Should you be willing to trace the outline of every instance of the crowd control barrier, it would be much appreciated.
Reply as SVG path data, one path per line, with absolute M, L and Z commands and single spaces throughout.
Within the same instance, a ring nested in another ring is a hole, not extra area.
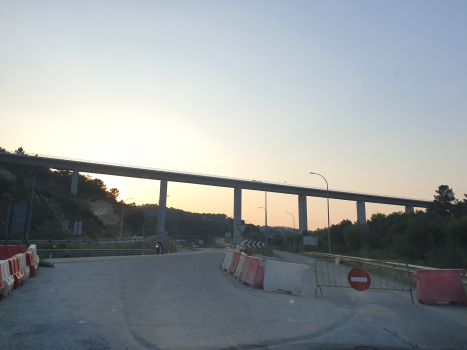
M 365 270 L 368 274 L 370 278 L 369 284 L 366 289 L 402 291 L 410 292 L 412 303 L 413 299 L 412 288 L 410 282 L 410 274 L 408 265 L 405 261 L 391 260 L 351 259 L 319 259 L 315 260 L 315 271 L 316 281 L 315 296 L 318 297 L 317 291 L 318 287 L 322 296 L 322 287 L 353 288 L 349 283 L 348 273 L 353 269 L 357 268 Z
M 15 281 L 13 276 L 11 275 L 8 261 L 4 260 L 0 260 L 0 269 L 2 273 L 2 280 L 4 283 L 5 289 L 3 293 L 4 298 L 5 297 L 10 294 L 13 290 Z
M 20 260 L 20 269 L 24 274 L 24 279 L 25 283 L 29 278 L 30 274 L 30 269 L 28 265 L 26 263 L 26 255 L 24 254 L 17 254 L 13 257 L 19 258 Z
M 11 275 L 14 277 L 14 287 L 12 288 L 16 289 L 20 287 L 24 282 L 24 275 L 20 268 L 19 258 L 10 258 L 6 261 L 8 261 Z
M 229 272 L 231 264 L 232 264 L 233 256 L 235 249 L 229 249 L 229 248 L 225 250 L 225 252 L 224 259 L 222 265 L 222 270 Z
M 242 276 L 244 269 L 244 262 L 248 255 L 242 252 L 240 255 L 239 260 L 236 271 L 235 270 L 234 277 L 238 280 L 236 281 L 241 281 Z
M 38 268 L 38 264 L 36 263 L 34 259 L 34 255 L 32 251 L 27 251 L 26 254 L 26 262 L 30 269 L 30 277 L 35 277 L 37 273 Z
M 230 268 L 228 272 L 232 274 L 236 271 L 238 264 L 241 253 L 241 251 L 235 251 L 233 255 L 232 262 Z
M 467 298 L 461 278 L 461 274 L 466 274 L 467 270 L 461 269 L 456 269 L 434 270 L 425 269 L 421 270 L 417 270 L 416 273 L 412 273 L 411 276 L 417 278 L 417 301 L 422 304 L 429 305 L 434 305 L 438 302 L 448 302 L 452 304 L 467 305 Z
M 248 284 L 252 288 L 262 288 L 263 284 L 264 276 L 264 268 L 259 264 L 265 261 L 265 260 L 261 258 L 257 258 L 249 256 L 246 259 L 244 263 L 244 270 L 241 279 L 242 284 Z
M 263 288 L 265 291 L 288 292 L 294 295 L 300 295 L 303 281 L 303 272 L 305 269 L 309 269 L 309 265 L 289 263 L 275 260 L 269 260 L 269 259 L 259 265 L 265 267 L 265 272 L 264 277 Z

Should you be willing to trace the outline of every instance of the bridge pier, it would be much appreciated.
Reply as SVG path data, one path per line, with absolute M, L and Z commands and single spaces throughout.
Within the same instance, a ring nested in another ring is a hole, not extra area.
M 357 219 L 358 223 L 362 224 L 366 224 L 366 215 L 365 202 L 363 201 L 357 201 L 356 205 L 357 209 Z
M 167 180 L 161 180 L 160 183 L 160 196 L 159 200 L 158 217 L 158 224 L 157 235 L 159 236 L 163 236 L 165 232 L 166 207 L 167 195 Z
M 79 171 L 77 170 L 73 170 L 72 176 L 71 189 L 71 193 L 75 195 L 77 195 L 78 182 L 79 176 Z
M 307 196 L 305 195 L 300 195 L 299 194 L 298 199 L 299 227 L 299 233 L 302 234 L 303 232 L 308 230 L 307 221 Z
M 241 233 L 237 226 L 237 224 L 241 224 L 241 220 L 242 198 L 242 189 L 240 188 L 234 188 L 234 217 L 233 228 L 232 233 L 233 231 L 233 243 L 238 245 L 241 241 Z
M 405 209 L 405 213 L 414 213 L 414 206 L 406 206 Z

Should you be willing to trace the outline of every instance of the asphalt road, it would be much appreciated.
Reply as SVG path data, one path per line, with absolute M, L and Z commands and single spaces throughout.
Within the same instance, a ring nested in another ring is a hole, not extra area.
M 178 347 L 204 346 L 208 348 L 219 348 L 234 344 L 279 344 L 288 342 L 309 340 L 318 343 L 379 344 L 420 348 L 467 349 L 467 308 L 447 305 L 432 307 L 410 303 L 410 295 L 405 292 L 370 291 L 360 292 L 349 289 L 323 288 L 323 295 L 315 299 L 314 290 L 315 285 L 313 269 L 306 270 L 302 297 L 251 289 L 220 270 L 222 249 L 203 249 L 159 256 L 56 264 L 54 269 L 40 268 L 39 274 L 10 296 L 0 302 L 0 349 L 167 349 Z M 285 261 L 313 264 L 313 258 L 283 253 Z

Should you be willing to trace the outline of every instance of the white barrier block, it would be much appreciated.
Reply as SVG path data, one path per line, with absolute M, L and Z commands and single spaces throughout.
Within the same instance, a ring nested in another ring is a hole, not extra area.
M 34 260 L 37 265 L 39 265 L 39 260 L 40 262 L 39 256 L 37 254 L 37 249 L 35 244 L 31 244 L 27 250 L 27 251 L 31 251 L 33 252 Z
M 265 267 L 265 272 L 263 284 L 263 289 L 267 291 L 284 291 L 289 292 L 293 295 L 300 295 L 303 279 L 303 270 L 311 268 L 307 265 L 301 264 L 296 264 L 273 260 L 268 260 L 260 264 Z
M 222 266 L 222 270 L 229 271 L 232 263 L 233 257 L 233 255 L 235 251 L 235 249 L 226 249 Z
M 31 244 L 27 250 L 28 251 L 32 251 L 34 255 L 34 257 L 37 256 L 37 249 L 35 244 Z
M 9 265 L 7 260 L 0 260 L 0 266 L 2 274 L 2 279 L 4 283 L 5 287 L 3 296 L 5 297 L 10 294 L 12 293 L 14 285 L 14 277 L 10 274 Z
M 234 277 L 238 280 L 236 281 L 241 281 L 242 273 L 243 275 L 244 262 L 246 258 L 248 255 L 244 253 L 241 253 L 237 267 L 236 272 L 235 270 Z
M 17 254 L 13 257 L 19 257 L 20 259 L 20 268 L 22 272 L 23 270 L 24 276 L 24 281 L 26 281 L 29 279 L 30 273 L 30 269 L 26 262 L 26 258 L 25 254 Z

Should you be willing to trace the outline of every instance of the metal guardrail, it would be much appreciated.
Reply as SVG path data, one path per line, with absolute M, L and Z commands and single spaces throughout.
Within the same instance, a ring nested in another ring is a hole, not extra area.
M 156 238 L 125 238 L 103 239 L 73 239 L 64 239 L 34 240 L 28 239 L 28 243 L 71 243 L 80 243 L 84 244 L 89 243 L 89 244 L 94 243 L 102 244 L 119 243 L 139 242 L 154 241 Z M 15 240 L 9 239 L 8 242 L 21 242 L 21 240 Z
M 313 252 L 304 252 L 300 255 L 310 256 L 314 256 L 318 258 L 326 258 L 345 260 L 353 260 L 370 261 L 373 259 L 358 258 L 360 257 L 345 256 L 325 253 Z M 414 273 L 418 270 L 426 269 L 437 270 L 437 268 L 408 264 L 407 265 L 410 273 Z M 387 264 L 389 266 L 383 266 L 395 270 L 399 270 L 404 271 L 406 265 L 402 266 L 391 264 Z M 461 275 L 463 285 L 467 285 L 467 276 Z M 386 265 L 384 263 L 380 266 Z
M 78 254 L 95 253 L 93 254 L 100 253 L 151 253 L 155 254 L 157 251 L 150 249 L 37 249 L 37 254 Z

